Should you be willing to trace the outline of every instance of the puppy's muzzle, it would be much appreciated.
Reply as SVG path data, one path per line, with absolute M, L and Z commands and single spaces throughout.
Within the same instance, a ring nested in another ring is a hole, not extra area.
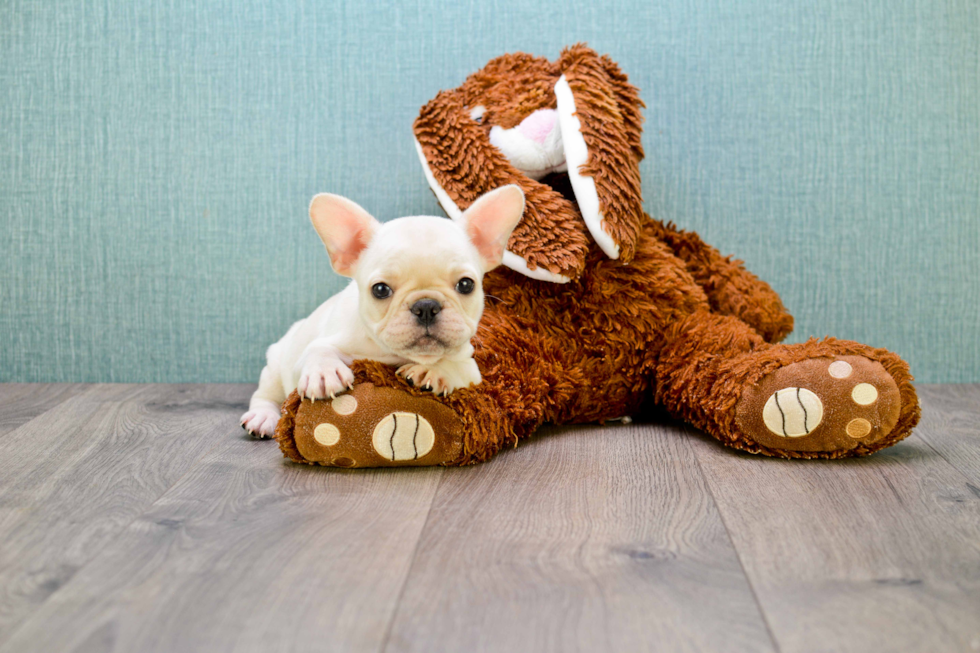
M 441 310 L 441 306 L 439 302 L 430 298 L 426 298 L 417 301 L 412 306 L 410 310 L 416 318 L 420 325 L 427 327 L 431 326 L 435 321 L 438 314 Z

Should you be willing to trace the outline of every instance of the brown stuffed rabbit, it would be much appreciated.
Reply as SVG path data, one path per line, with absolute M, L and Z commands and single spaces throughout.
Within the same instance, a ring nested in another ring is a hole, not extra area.
M 454 217 L 484 192 L 508 183 L 520 184 L 526 195 L 526 213 L 509 242 L 503 266 L 485 276 L 488 303 L 474 343 L 484 382 L 442 398 L 410 386 L 384 365 L 366 361 L 355 362 L 356 387 L 332 403 L 287 399 L 276 436 L 284 452 L 296 461 L 348 467 L 449 464 L 481 462 L 545 424 L 600 422 L 633 414 L 650 399 L 731 447 L 786 458 L 833 458 L 868 454 L 905 438 L 919 419 L 919 406 L 906 363 L 895 354 L 850 341 L 828 339 L 793 345 L 776 344 L 792 330 L 792 319 L 771 287 L 693 235 L 652 219 L 643 212 L 638 165 L 642 157 L 640 99 L 615 62 L 581 45 L 566 49 L 556 62 L 520 53 L 498 57 L 454 90 L 441 92 L 423 108 L 414 126 L 416 144 L 429 184 L 447 213 Z

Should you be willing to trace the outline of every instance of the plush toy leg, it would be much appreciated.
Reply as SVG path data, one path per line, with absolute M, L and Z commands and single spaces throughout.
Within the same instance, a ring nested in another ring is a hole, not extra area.
M 854 342 L 829 339 L 793 345 L 771 345 L 744 323 L 734 318 L 699 311 L 670 331 L 670 342 L 661 352 L 657 370 L 658 383 L 657 398 L 670 410 L 730 446 L 772 456 L 800 458 L 834 458 L 869 454 L 905 438 L 919 419 L 919 406 L 907 366 L 897 355 Z
M 481 338 L 495 341 L 479 347 L 488 357 L 478 359 L 485 379 L 478 386 L 456 390 L 448 397 L 439 397 L 409 384 L 389 367 L 370 361 L 358 361 L 352 366 L 356 382 L 353 390 L 330 401 L 310 402 L 293 394 L 283 406 L 283 415 L 275 433 L 284 454 L 299 462 L 345 467 L 436 465 L 463 465 L 485 460 L 505 446 L 516 444 L 517 437 L 532 432 L 543 420 L 544 400 L 561 369 L 549 364 L 533 334 L 506 328 L 491 316 L 499 332 L 481 327 Z M 528 363 L 538 368 L 531 372 Z
M 484 461 L 503 448 L 515 445 L 518 439 L 532 434 L 544 421 L 592 421 L 629 414 L 624 403 L 596 401 L 589 378 L 611 373 L 616 363 L 609 361 L 604 372 L 586 370 L 569 363 L 581 357 L 574 349 L 536 333 L 531 324 L 516 317 L 492 312 L 486 314 L 477 336 L 477 357 L 484 379 L 478 386 L 456 390 L 448 397 L 441 397 L 412 386 L 389 367 L 372 361 L 356 361 L 352 367 L 356 380 L 354 390 L 329 401 L 300 400 L 294 393 L 285 403 L 275 435 L 284 453 L 295 461 L 345 467 L 407 466 L 412 465 L 461 465 Z
M 673 225 L 650 219 L 648 228 L 654 239 L 666 243 L 682 262 L 695 281 L 704 291 L 714 313 L 736 317 L 749 325 L 768 342 L 780 342 L 793 330 L 793 318 L 786 310 L 778 294 L 765 282 L 744 268 L 742 262 L 722 255 L 717 249 L 704 242 L 696 233 L 679 230 Z
M 407 392 L 403 389 L 363 382 L 355 384 L 354 389 L 331 400 L 313 401 L 301 398 L 294 391 L 283 405 L 281 418 L 276 429 L 276 437 L 284 453 L 295 461 L 347 468 L 359 467 L 412 466 L 447 464 L 457 460 L 462 455 L 463 424 L 454 411 L 432 398 Z
M 283 416 L 276 429 L 276 437 L 284 454 L 298 462 L 348 468 L 435 465 L 465 465 L 485 460 L 505 446 L 515 444 L 517 437 L 512 417 L 501 409 L 495 398 L 486 393 L 488 385 L 458 390 L 448 397 L 437 396 L 410 386 L 391 369 L 372 362 L 357 362 L 353 367 L 356 380 L 353 390 L 330 401 L 312 402 L 293 393 L 283 405 Z

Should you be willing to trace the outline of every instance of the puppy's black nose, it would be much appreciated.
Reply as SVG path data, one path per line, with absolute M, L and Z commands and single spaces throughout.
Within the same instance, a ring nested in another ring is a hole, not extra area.
M 410 310 L 416 317 L 419 323 L 427 327 L 431 325 L 435 320 L 437 315 L 441 309 L 441 305 L 435 300 L 427 298 L 418 301 L 412 306 Z

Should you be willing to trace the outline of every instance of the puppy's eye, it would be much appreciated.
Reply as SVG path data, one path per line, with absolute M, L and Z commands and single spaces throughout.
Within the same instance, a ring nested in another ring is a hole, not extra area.
M 383 283 L 377 283 L 372 286 L 371 290 L 372 294 L 375 298 L 379 300 L 389 298 L 392 294 L 392 289 L 387 284 Z
M 473 279 L 465 277 L 458 281 L 455 287 L 456 291 L 462 294 L 466 295 L 472 293 L 475 288 L 475 283 Z

